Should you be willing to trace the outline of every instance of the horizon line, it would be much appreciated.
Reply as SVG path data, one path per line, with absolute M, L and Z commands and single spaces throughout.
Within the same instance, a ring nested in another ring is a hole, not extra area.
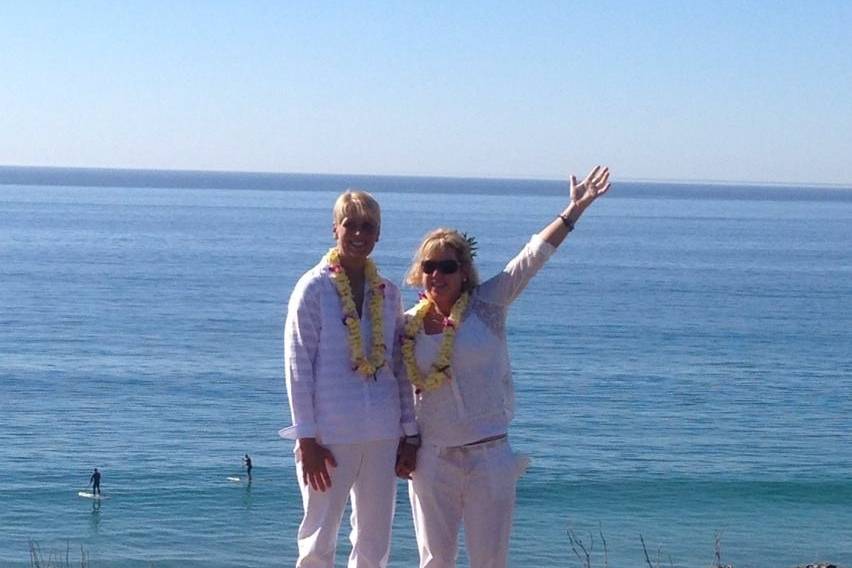
M 219 174 L 284 176 L 289 175 L 340 176 L 397 178 L 420 178 L 474 180 L 540 181 L 562 182 L 567 183 L 567 179 L 544 176 L 533 176 L 525 177 L 512 175 L 502 176 L 462 175 L 437 175 L 406 173 L 357 173 L 349 172 L 343 173 L 325 172 L 240 170 L 151 168 L 92 166 L 76 166 L 0 164 L 0 169 L 63 170 L 140 173 L 147 172 L 182 174 Z M 775 187 L 841 189 L 852 189 L 852 183 L 810 182 L 735 180 L 711 179 L 637 178 L 628 177 L 617 179 L 617 183 L 653 183 L 675 185 L 753 186 L 758 187 Z

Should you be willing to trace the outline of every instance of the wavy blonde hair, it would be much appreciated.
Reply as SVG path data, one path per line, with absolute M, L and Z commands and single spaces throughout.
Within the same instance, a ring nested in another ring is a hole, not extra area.
M 462 283 L 462 291 L 467 291 L 479 285 L 479 278 L 477 270 L 473 262 L 471 244 L 458 230 L 446 228 L 438 228 L 425 235 L 415 254 L 411 265 L 405 277 L 405 282 L 412 287 L 421 287 L 423 274 L 421 266 L 421 262 L 426 259 L 437 250 L 444 249 L 449 249 L 453 251 L 462 268 L 467 270 L 468 280 Z

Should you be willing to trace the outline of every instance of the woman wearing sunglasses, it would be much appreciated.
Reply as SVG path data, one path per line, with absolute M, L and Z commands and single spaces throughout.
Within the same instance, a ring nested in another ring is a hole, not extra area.
M 403 318 L 398 288 L 380 275 L 370 255 L 380 235 L 380 206 L 369 193 L 348 190 L 337 199 L 333 212 L 334 247 L 298 281 L 290 297 L 285 327 L 285 375 L 293 425 L 279 432 L 282 437 L 296 439 L 297 474 L 305 513 L 298 531 L 299 566 L 333 567 L 338 530 L 347 502 L 351 497 L 352 523 L 350 566 L 387 566 L 396 488 L 395 465 L 411 470 L 416 451 L 400 440 L 403 434 L 417 434 L 409 385 L 403 376 L 396 377 L 391 368 Z
M 472 242 L 454 229 L 437 229 L 424 237 L 406 277 L 407 284 L 424 289 L 419 303 L 407 312 L 401 350 L 404 370 L 414 389 L 416 417 L 421 437 L 416 472 L 397 465 L 397 474 L 410 479 L 409 489 L 422 568 L 455 567 L 459 528 L 464 524 L 470 568 L 506 567 L 516 484 L 521 468 L 508 443 L 507 432 L 513 413 L 513 389 L 505 329 L 507 309 L 572 229 L 586 208 L 610 189 L 608 168 L 598 166 L 580 183 L 571 175 L 569 205 L 512 259 L 501 273 L 480 284 L 472 256 Z

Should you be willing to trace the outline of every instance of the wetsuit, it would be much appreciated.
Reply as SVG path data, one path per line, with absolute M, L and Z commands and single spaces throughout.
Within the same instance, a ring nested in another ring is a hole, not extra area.
M 100 483 L 101 475 L 99 471 L 95 470 L 95 471 L 90 478 L 90 482 L 92 485 L 92 493 L 98 495 L 101 493 L 100 488 Z

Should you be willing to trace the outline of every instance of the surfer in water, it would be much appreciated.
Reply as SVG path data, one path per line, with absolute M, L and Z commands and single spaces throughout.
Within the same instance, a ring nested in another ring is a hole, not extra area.
M 252 461 L 249 455 L 246 453 L 243 459 L 246 468 L 247 476 L 249 483 L 252 479 L 252 473 L 251 475 L 252 467 Z
M 92 495 L 101 495 L 100 484 L 101 474 L 97 468 L 94 468 L 93 473 L 90 478 L 90 483 L 92 486 Z

